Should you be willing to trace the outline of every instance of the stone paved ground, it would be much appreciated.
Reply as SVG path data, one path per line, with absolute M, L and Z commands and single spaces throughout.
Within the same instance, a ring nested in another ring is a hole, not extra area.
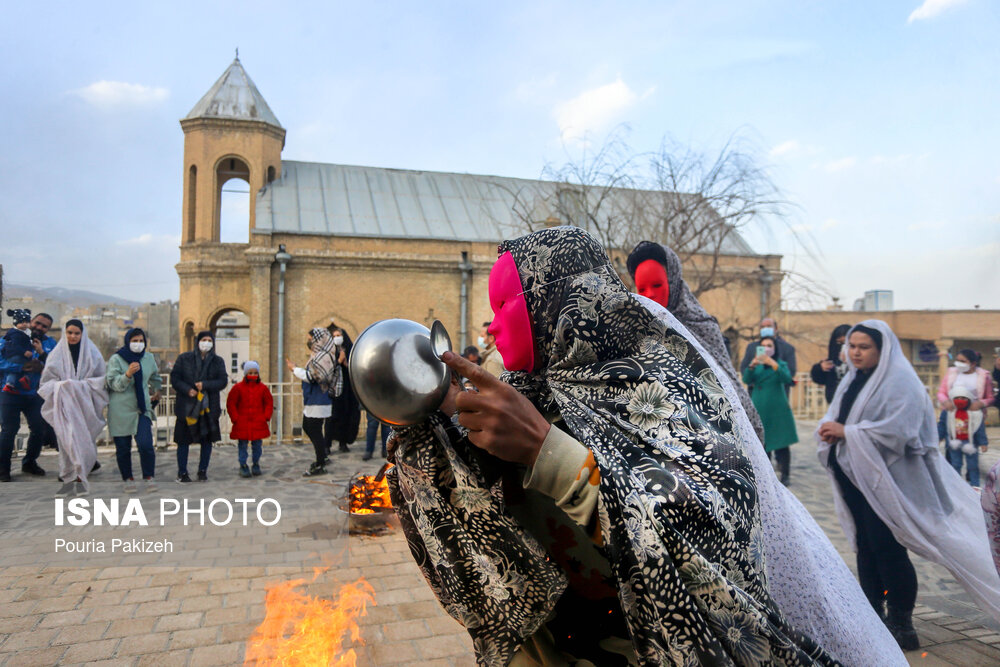
M 242 663 L 247 639 L 263 618 L 266 586 L 296 578 L 314 579 L 313 572 L 301 566 L 223 567 L 78 567 L 5 560 L 0 568 L 0 665 L 230 665 Z M 412 665 L 453 666 L 474 664 L 470 641 L 461 627 L 441 610 L 412 561 L 399 530 L 379 537 L 350 537 L 346 552 L 328 555 L 333 567 L 300 589 L 330 599 L 341 584 L 365 577 L 375 589 L 376 604 L 361 621 L 364 646 L 357 647 L 358 665 Z M 921 588 L 915 623 L 925 648 L 908 656 L 912 665 L 1000 665 L 1000 627 L 977 610 L 945 570 L 915 558 Z M 852 568 L 854 560 L 832 511 L 829 484 L 819 467 L 808 437 L 812 425 L 801 424 L 802 442 L 793 449 L 792 489 L 821 524 Z M 221 447 L 212 458 L 211 483 L 221 495 L 232 496 L 246 492 L 247 481 L 236 476 L 234 448 Z M 288 482 L 308 464 L 310 447 L 266 448 L 264 470 Z M 48 504 L 58 484 L 52 476 L 42 479 L 15 477 L 16 482 L 0 487 L 5 502 L 15 497 Z M 361 461 L 356 446 L 350 454 L 335 455 L 330 488 L 342 488 L 354 472 L 374 473 L 379 464 Z M 117 490 L 112 452 L 100 453 L 106 468 L 95 476 L 95 494 Z M 54 471 L 55 457 L 46 453 L 42 466 Z M 160 452 L 160 460 L 167 469 L 173 452 Z M 998 458 L 993 450 L 983 460 L 984 469 Z M 999 429 L 990 438 L 1000 444 Z

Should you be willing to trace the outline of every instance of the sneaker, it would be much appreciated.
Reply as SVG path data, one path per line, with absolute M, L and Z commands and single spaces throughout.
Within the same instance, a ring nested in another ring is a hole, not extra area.
M 143 483 L 143 488 L 144 492 L 149 493 L 158 490 L 158 486 L 156 483 L 154 478 L 150 477 L 151 478 L 144 478 Z
M 62 485 L 56 494 L 56 497 L 68 497 L 74 495 L 74 488 L 75 482 L 67 482 L 62 484 Z
M 191 483 L 192 481 L 188 473 L 185 472 L 181 474 L 176 478 L 176 482 L 181 483 Z
M 137 493 L 137 486 L 134 479 L 129 479 L 124 481 L 124 493 Z
M 346 443 L 340 443 L 338 451 L 344 453 L 348 453 L 351 451 Z
M 94 465 L 91 470 L 91 473 L 97 472 L 102 467 L 99 461 L 95 461 Z
M 0 472 L 0 483 L 7 482 L 11 482 L 11 476 L 9 471 L 5 472 Z
M 84 485 L 82 481 L 77 480 L 73 484 L 73 494 L 78 497 L 87 495 L 88 492 Z
M 244 478 L 248 478 L 252 477 L 250 469 L 246 464 L 240 464 L 240 477 Z
M 251 468 L 252 477 L 253 476 L 261 476 L 262 472 L 260 467 L 258 463 L 254 463 Z
M 46 472 L 35 462 L 31 462 L 22 465 L 22 473 L 31 475 L 36 476 L 45 476 Z
M 318 476 L 327 474 L 325 467 L 316 463 L 313 463 L 307 472 L 302 475 L 306 477 Z
M 197 480 L 200 482 L 204 482 L 208 481 L 207 475 L 207 471 L 198 471 L 197 476 Z
M 373 457 L 373 455 L 371 454 L 367 454 L 367 453 L 363 455 L 362 460 L 363 461 L 368 461 L 372 459 Z

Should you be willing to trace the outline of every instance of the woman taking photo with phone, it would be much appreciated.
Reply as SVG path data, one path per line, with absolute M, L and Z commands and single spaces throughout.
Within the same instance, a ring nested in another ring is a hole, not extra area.
M 757 348 L 757 353 L 743 373 L 743 382 L 754 387 L 751 397 L 754 405 L 760 415 L 764 429 L 763 443 L 769 459 L 773 451 L 780 470 L 780 481 L 785 485 L 789 484 L 790 470 L 790 446 L 798 441 L 794 418 L 788 402 L 786 387 L 794 381 L 786 363 L 774 358 L 776 346 L 774 338 L 764 337 Z

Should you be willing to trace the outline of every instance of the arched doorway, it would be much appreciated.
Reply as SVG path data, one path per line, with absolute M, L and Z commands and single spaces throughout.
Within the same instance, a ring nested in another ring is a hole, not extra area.
M 228 157 L 221 160 L 216 168 L 218 225 L 220 243 L 249 243 L 250 201 L 250 170 L 245 161 L 237 157 Z
M 242 363 L 249 359 L 250 349 L 250 318 L 243 311 L 233 308 L 227 308 L 217 312 L 210 320 L 209 329 L 214 333 L 216 340 L 216 354 L 223 358 L 232 382 L 238 381 L 242 376 Z

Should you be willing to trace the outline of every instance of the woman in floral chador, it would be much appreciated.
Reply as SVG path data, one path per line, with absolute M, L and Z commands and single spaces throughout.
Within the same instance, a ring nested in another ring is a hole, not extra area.
M 394 439 L 390 490 L 414 557 L 442 605 L 469 630 L 481 665 L 721 665 L 906 664 L 830 544 L 771 475 L 758 483 L 768 464 L 729 380 L 683 327 L 660 307 L 628 293 L 596 240 L 577 227 L 550 228 L 504 244 L 490 277 L 489 294 L 495 315 L 491 328 L 509 371 L 498 380 L 449 352 L 442 359 L 480 390 L 457 395 L 457 422 L 438 412 L 421 425 L 400 429 Z M 783 587 L 802 603 L 779 603 L 773 594 Z M 772 587 L 770 557 L 784 570 Z M 778 531 L 779 515 L 796 517 Z

